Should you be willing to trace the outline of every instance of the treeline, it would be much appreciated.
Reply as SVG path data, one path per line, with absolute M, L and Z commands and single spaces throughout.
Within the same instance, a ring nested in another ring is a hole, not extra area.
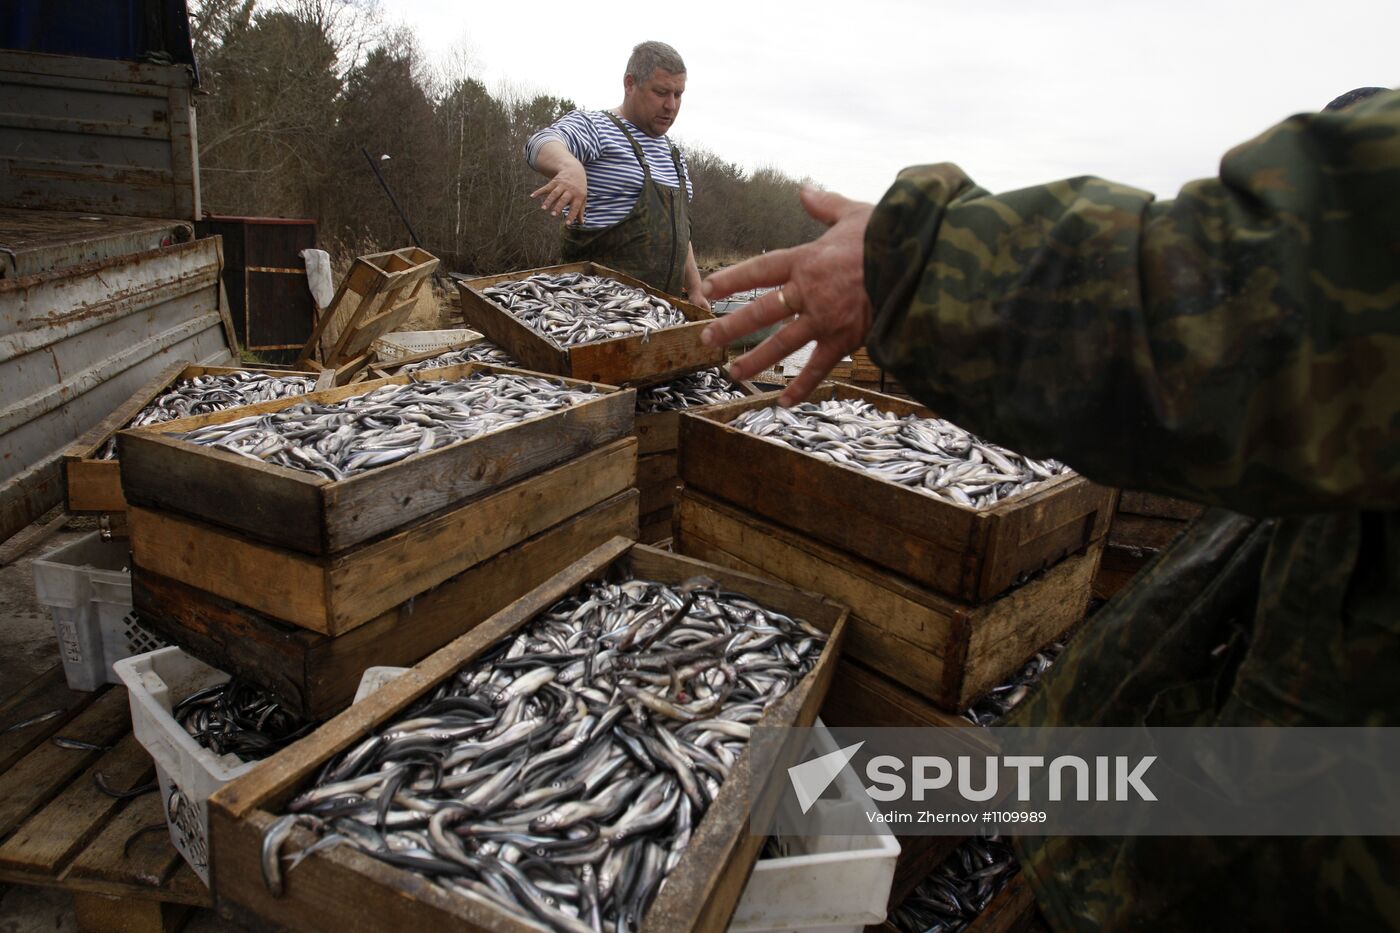
M 576 106 L 569 99 L 489 91 L 463 61 L 428 69 L 409 34 L 385 28 L 367 0 L 292 0 L 276 3 L 247 0 L 195 0 L 190 14 L 202 87 L 197 112 L 204 207 L 213 214 L 311 217 L 318 221 L 321 241 L 340 257 L 408 244 L 406 229 L 373 175 L 364 153 L 380 168 L 422 243 L 452 270 L 485 274 L 558 262 L 557 225 L 527 197 L 542 181 L 524 162 L 521 149 L 530 134 Z M 685 147 L 695 189 L 692 211 L 693 236 L 701 262 L 732 259 L 805 241 L 819 234 L 819 226 L 804 215 L 795 197 L 798 181 L 769 168 L 749 173 L 707 150 Z

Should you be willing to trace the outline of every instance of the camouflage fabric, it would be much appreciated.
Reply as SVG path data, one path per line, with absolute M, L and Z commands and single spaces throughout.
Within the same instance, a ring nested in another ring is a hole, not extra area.
M 631 213 L 618 223 L 596 230 L 565 224 L 561 232 L 561 254 L 565 262 L 593 261 L 636 278 L 668 294 L 681 295 L 690 241 L 690 222 L 685 194 L 686 178 L 678 151 L 673 146 L 671 152 L 680 188 L 671 188 L 655 182 L 639 145 L 619 119 L 610 113 L 609 117 L 623 133 L 631 144 L 644 173 L 642 190 Z
M 1192 183 L 1173 201 L 1156 203 L 1143 192 L 1094 178 L 1080 178 L 992 197 L 950 164 L 906 169 L 878 207 L 866 235 L 866 279 L 876 314 L 869 351 L 922 401 L 963 426 L 1029 455 L 1059 457 L 1098 482 L 1180 497 L 1214 506 L 1091 621 L 1012 720 L 1019 725 L 1400 725 L 1400 325 L 1400 94 L 1392 91 L 1343 112 L 1293 117 L 1224 156 L 1219 178 Z M 1015 845 L 1046 918 L 1056 930 L 1400 929 L 1400 840 L 1363 838 L 1024 838 Z

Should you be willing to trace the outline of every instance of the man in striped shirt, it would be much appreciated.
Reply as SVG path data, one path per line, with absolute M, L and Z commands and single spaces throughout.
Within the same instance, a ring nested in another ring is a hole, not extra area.
M 687 294 L 690 300 L 707 309 L 691 242 L 688 206 L 692 191 L 684 159 L 666 135 L 679 110 L 686 79 L 685 63 L 671 46 L 650 40 L 634 47 L 624 77 L 624 101 L 611 111 L 574 111 L 532 136 L 525 146 L 528 163 L 550 180 L 530 196 L 540 199 L 542 209 L 567 219 L 560 232 L 564 262 L 592 261 L 633 276 L 671 295 Z

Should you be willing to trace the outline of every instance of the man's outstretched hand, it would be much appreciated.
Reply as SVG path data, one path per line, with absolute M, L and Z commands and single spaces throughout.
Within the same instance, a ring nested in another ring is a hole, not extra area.
M 864 285 L 864 236 L 874 205 L 811 188 L 802 188 L 801 201 L 810 216 L 828 225 L 828 231 L 811 243 L 764 254 L 715 273 L 703 282 L 703 293 L 712 301 L 744 290 L 766 286 L 780 286 L 738 310 L 708 325 L 701 337 L 710 346 L 723 345 L 769 325 L 792 318 L 767 340 L 729 365 L 730 375 L 736 379 L 745 379 L 773 365 L 814 340 L 818 342 L 807 364 L 781 395 L 779 404 L 788 407 L 805 399 L 842 358 L 864 344 L 874 314 Z

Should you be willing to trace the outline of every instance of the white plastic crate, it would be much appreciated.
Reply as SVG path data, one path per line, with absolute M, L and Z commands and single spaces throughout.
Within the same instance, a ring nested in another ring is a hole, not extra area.
M 115 666 L 118 677 L 128 690 L 134 736 L 153 758 L 167 824 L 173 845 L 204 883 L 209 885 L 208 840 L 208 799 L 220 787 L 254 767 L 258 762 L 245 762 L 233 754 L 219 755 L 201 745 L 173 718 L 172 709 L 188 696 L 227 681 L 230 676 L 171 646 L 120 661 Z
M 385 666 L 374 666 L 365 670 L 352 702 L 357 703 L 409 669 L 405 667 Z
M 429 352 L 445 352 L 462 348 L 483 337 L 480 333 L 469 329 L 457 328 L 445 330 L 396 332 L 384 335 L 374 340 L 372 346 L 381 361 L 390 362 Z
M 103 541 L 97 531 L 50 552 L 32 563 L 37 600 L 51 611 L 67 683 L 71 689 L 89 691 L 119 680 L 113 671 L 113 662 L 161 647 L 166 644 L 141 626 L 133 612 L 129 565 L 129 549 L 125 541 Z
M 785 794 L 775 818 L 774 833 L 792 854 L 785 857 L 758 859 L 731 921 L 730 930 L 751 933 L 762 931 L 854 931 L 884 922 L 900 846 L 885 824 L 869 824 L 865 790 L 854 772 L 846 767 L 802 821 L 808 826 L 815 813 L 821 833 L 799 837 L 783 830 L 794 825 L 801 814 L 793 797 Z M 818 755 L 837 751 L 837 744 L 819 719 L 814 726 L 814 740 Z

